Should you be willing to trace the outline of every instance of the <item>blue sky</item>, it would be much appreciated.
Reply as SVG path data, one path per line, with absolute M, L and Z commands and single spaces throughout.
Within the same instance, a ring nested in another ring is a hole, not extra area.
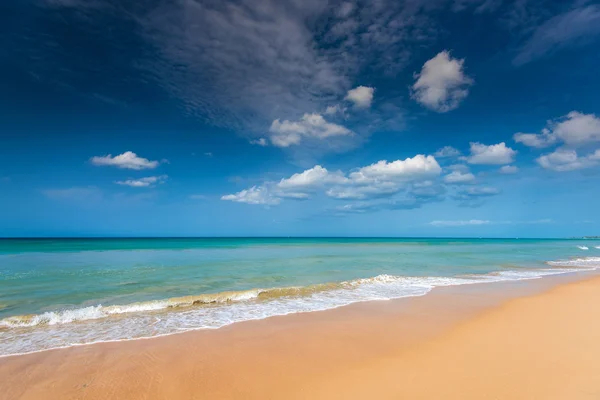
M 0 108 L 0 236 L 432 236 L 557 237 L 599 234 L 600 160 L 600 4 L 590 1 L 495 0 L 319 1 L 205 1 L 27 0 L 0 5 Z

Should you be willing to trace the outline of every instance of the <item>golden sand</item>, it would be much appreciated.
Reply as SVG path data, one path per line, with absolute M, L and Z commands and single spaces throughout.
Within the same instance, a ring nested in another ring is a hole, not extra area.
M 564 283 L 549 289 L 538 282 L 538 291 L 532 294 L 531 286 L 495 284 L 495 290 L 477 284 L 469 288 L 442 288 L 422 297 L 397 301 L 364 303 L 329 311 L 295 315 L 237 324 L 219 330 L 190 332 L 160 338 L 74 347 L 21 356 L 0 358 L 0 399 L 361 399 L 600 399 L 600 278 L 593 277 L 580 281 Z

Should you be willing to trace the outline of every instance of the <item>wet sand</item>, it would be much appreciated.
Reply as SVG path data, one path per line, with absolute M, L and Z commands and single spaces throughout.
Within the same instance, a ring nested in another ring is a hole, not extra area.
M 600 399 L 600 278 L 596 275 L 574 274 L 530 281 L 437 288 L 426 296 L 390 301 L 362 303 L 327 311 L 292 315 L 236 324 L 218 330 L 189 332 L 159 338 L 81 346 L 26 355 L 0 358 L 0 399 L 341 399 L 362 398 L 404 399 Z

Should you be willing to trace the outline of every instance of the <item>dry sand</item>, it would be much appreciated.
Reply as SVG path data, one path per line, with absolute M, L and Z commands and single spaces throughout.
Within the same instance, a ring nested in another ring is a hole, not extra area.
M 197 331 L 153 339 L 82 346 L 19 356 L 0 358 L 0 399 L 365 399 L 600 399 L 600 277 L 571 278 L 548 278 L 532 283 L 500 284 L 438 289 L 426 296 L 398 301 L 362 303 L 330 311 L 271 318 L 266 320 L 242 323 L 214 331 Z

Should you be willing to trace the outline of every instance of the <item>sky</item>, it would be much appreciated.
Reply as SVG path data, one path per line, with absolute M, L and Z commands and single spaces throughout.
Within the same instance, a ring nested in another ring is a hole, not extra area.
M 351 0 L 345 1 L 287 0 L 22 0 L 0 4 L 0 236 L 314 236 L 565 237 L 600 234 L 600 2 L 589 1 L 499 0 Z

